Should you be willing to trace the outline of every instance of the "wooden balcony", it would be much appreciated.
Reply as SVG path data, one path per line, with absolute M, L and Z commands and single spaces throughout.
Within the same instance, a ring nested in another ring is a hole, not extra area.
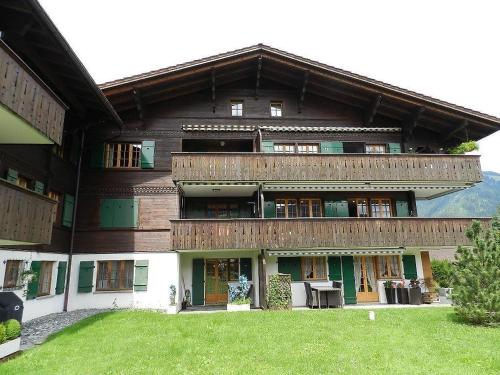
M 2 129 L 0 129 L 1 143 L 22 143 L 41 144 L 54 142 L 61 145 L 66 106 L 36 74 L 0 39 L 0 105 L 0 119 L 2 123 Z
M 56 202 L 44 196 L 34 192 L 17 186 L 4 180 L 0 179 L 0 245 L 33 244 L 49 244 L 51 239 L 55 206 Z
M 415 154 L 286 154 L 254 153 L 173 153 L 172 170 L 174 181 L 185 182 L 335 182 L 343 183 L 348 182 L 406 182 L 454 184 L 459 183 L 474 183 L 483 180 L 478 155 L 437 155 Z
M 389 218 L 385 219 L 371 218 L 306 218 L 301 219 L 246 219 L 218 220 L 172 220 L 172 249 L 177 250 L 257 249 L 298 249 L 343 248 L 352 249 L 358 247 L 436 247 L 466 245 L 470 244 L 464 233 L 474 219 L 464 218 L 439 219 L 435 218 Z M 490 219 L 478 219 L 486 226 Z

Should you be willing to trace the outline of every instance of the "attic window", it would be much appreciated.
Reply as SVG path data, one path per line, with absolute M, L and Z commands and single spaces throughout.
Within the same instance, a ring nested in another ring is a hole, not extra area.
M 236 117 L 240 117 L 243 116 L 243 102 L 241 101 L 232 101 L 231 104 L 231 115 Z
M 282 102 L 272 102 L 271 101 L 270 106 L 271 117 L 281 117 L 282 115 Z

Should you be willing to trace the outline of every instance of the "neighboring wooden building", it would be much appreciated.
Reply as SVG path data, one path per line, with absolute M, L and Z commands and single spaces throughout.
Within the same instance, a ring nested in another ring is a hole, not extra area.
M 431 219 L 418 217 L 416 202 L 467 188 L 482 180 L 479 156 L 445 154 L 447 149 L 469 139 L 480 139 L 500 129 L 500 119 L 284 52 L 265 45 L 258 45 L 102 84 L 99 90 L 35 1 L 22 1 L 19 6 L 9 2 L 0 5 L 0 30 L 6 30 L 0 50 L 0 70 L 6 61 L 31 79 L 29 89 L 41 94 L 41 107 L 16 104 L 12 75 L 0 89 L 1 110 L 9 115 L 10 131 L 0 135 L 0 143 L 25 143 L 29 145 L 0 145 L 1 208 L 10 214 L 1 218 L 0 236 L 6 276 L 18 264 L 11 261 L 34 259 L 35 272 L 49 275 L 47 263 L 56 252 L 59 262 L 72 262 L 68 309 L 117 306 L 167 308 L 169 285 L 176 285 L 178 306 L 188 289 L 194 305 L 227 303 L 227 286 L 244 273 L 253 282 L 253 304 L 263 306 L 268 275 L 279 272 L 293 275 L 293 305 L 305 305 L 304 280 L 320 285 L 333 280 L 343 280 L 345 303 L 386 301 L 381 287 L 382 281 L 429 277 L 429 251 L 440 251 L 469 243 L 464 234 L 472 219 Z M 52 264 L 53 295 L 65 288 Z M 48 107 L 38 118 L 33 109 Z M 25 25 L 26 33 L 16 32 L 20 24 Z M 78 146 L 85 133 L 83 151 Z M 7 27 L 16 16 L 15 28 Z

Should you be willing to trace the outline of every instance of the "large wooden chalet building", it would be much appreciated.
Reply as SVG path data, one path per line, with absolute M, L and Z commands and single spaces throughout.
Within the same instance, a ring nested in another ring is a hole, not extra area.
M 227 286 L 245 274 L 253 285 L 253 305 L 264 306 L 268 276 L 279 272 L 291 274 L 293 306 L 305 306 L 304 280 L 318 285 L 334 279 L 343 281 L 345 303 L 384 302 L 383 281 L 431 277 L 429 254 L 469 243 L 464 234 L 472 219 L 418 217 L 416 199 L 429 199 L 473 186 L 482 180 L 479 156 L 446 154 L 448 149 L 466 140 L 478 140 L 500 129 L 498 118 L 377 81 L 261 44 L 110 82 L 97 86 L 39 4 L 33 0 L 0 2 L 0 281 L 4 290 L 14 290 L 25 299 L 25 320 L 65 309 L 121 307 L 166 308 L 169 303 L 169 286 L 176 285 L 178 309 L 187 291 L 192 305 L 227 304 Z M 37 274 L 37 278 L 23 286 L 25 274 Z

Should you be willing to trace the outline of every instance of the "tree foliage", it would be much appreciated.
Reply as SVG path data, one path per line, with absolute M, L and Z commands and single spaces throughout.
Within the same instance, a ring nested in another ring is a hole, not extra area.
M 478 144 L 474 141 L 466 141 L 468 142 L 464 142 L 457 146 L 449 149 L 448 152 L 451 154 L 465 154 L 465 153 L 474 151 L 479 150 L 479 148 Z
M 466 234 L 473 244 L 472 248 L 468 247 L 459 247 L 457 251 L 454 278 L 453 300 L 457 314 L 468 322 L 476 324 L 499 325 L 500 319 L 500 212 L 492 221 L 491 228 L 482 228 L 479 222 L 474 221 Z
M 431 260 L 432 274 L 434 279 L 441 288 L 451 288 L 453 284 L 453 265 L 450 261 L 445 259 L 445 260 Z

